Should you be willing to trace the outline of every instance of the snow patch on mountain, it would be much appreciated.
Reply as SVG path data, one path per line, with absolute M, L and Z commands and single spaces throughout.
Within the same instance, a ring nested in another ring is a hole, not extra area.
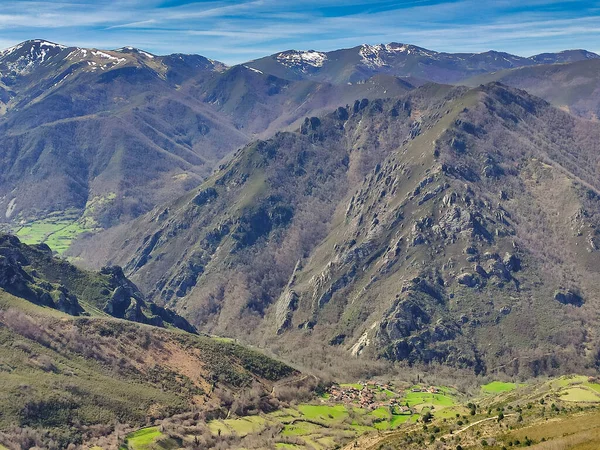
M 146 57 L 150 59 L 154 59 L 155 57 L 156 56 L 152 54 L 143 50 L 134 47 L 128 46 L 127 47 L 123 47 L 116 50 L 115 49 L 116 52 L 127 53 L 136 53 Z
M 24 42 L 0 52 L 0 65 L 4 73 L 20 75 L 24 75 L 29 73 L 37 66 L 55 57 L 67 47 L 47 41 L 41 40 L 34 40 Z
M 359 52 L 361 58 L 361 62 L 368 67 L 374 69 L 389 66 L 392 59 L 399 56 L 401 54 L 415 56 L 422 56 L 432 58 L 436 58 L 438 53 L 426 50 L 416 46 L 397 43 L 389 43 L 387 44 L 372 45 L 366 44 L 361 45 Z
M 243 67 L 250 70 L 251 71 L 255 72 L 256 73 L 263 74 L 263 72 L 257 69 L 250 67 L 246 65 L 243 66 Z
M 282 64 L 290 68 L 299 69 L 304 72 L 310 67 L 317 68 L 322 67 L 327 59 L 327 55 L 324 53 L 311 50 L 307 51 L 302 51 L 290 50 L 292 51 L 283 52 L 276 55 L 276 59 Z

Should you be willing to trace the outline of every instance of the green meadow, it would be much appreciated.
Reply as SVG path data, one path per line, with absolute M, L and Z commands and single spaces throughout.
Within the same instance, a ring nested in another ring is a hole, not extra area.
M 59 254 L 64 253 L 75 239 L 85 232 L 94 231 L 94 228 L 89 228 L 83 225 L 74 213 L 65 212 L 67 213 L 55 213 L 43 219 L 33 221 L 22 224 L 19 228 L 15 229 L 15 233 L 23 243 L 30 245 L 44 243 L 48 245 L 51 249 Z
M 510 392 L 518 387 L 516 383 L 494 381 L 482 386 L 483 392 L 489 394 L 497 394 L 505 392 Z

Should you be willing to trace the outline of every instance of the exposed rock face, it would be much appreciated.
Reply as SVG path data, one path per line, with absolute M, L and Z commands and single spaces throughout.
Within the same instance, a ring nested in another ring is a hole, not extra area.
M 196 331 L 185 319 L 170 311 L 146 300 L 135 284 L 125 277 L 122 269 L 117 266 L 103 268 L 99 273 L 82 272 L 64 261 L 54 258 L 51 251 L 46 245 L 30 246 L 22 244 L 15 236 L 0 234 L 0 288 L 14 295 L 42 306 L 50 307 L 74 316 L 86 314 L 84 305 L 90 304 L 114 317 L 164 327 L 169 325 L 191 332 Z
M 170 324 L 189 332 L 195 332 L 194 327 L 190 325 L 187 321 L 175 313 L 150 302 L 146 301 L 136 285 L 126 278 L 121 267 L 117 266 L 103 267 L 100 273 L 110 277 L 111 286 L 116 286 L 103 308 L 103 310 L 112 316 L 132 321 L 163 327 Z
M 584 304 L 584 300 L 580 294 L 570 289 L 562 289 L 554 293 L 554 299 L 562 304 L 566 304 L 580 307 Z
M 479 280 L 478 279 L 474 274 L 470 273 L 463 273 L 457 277 L 457 282 L 468 287 L 474 288 L 475 287 L 479 284 Z
M 296 279 L 296 274 L 301 268 L 301 261 L 298 261 L 291 276 L 287 286 L 278 300 L 275 306 L 275 325 L 277 330 L 277 334 L 283 333 L 292 323 L 293 312 L 297 309 L 298 303 L 298 295 L 291 287 Z
M 79 304 L 77 297 L 72 295 L 66 287 L 60 284 L 45 282 L 27 272 L 25 268 L 35 274 L 31 263 L 21 249 L 22 245 L 16 237 L 7 235 L 0 235 L 0 288 L 14 295 L 25 299 L 39 305 L 57 309 L 68 314 L 77 315 L 82 313 L 83 309 Z

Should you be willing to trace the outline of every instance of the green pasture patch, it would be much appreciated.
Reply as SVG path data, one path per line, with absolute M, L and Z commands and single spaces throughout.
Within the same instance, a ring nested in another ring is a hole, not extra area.
M 245 436 L 248 434 L 258 432 L 262 430 L 266 427 L 267 420 L 259 416 L 251 416 L 235 419 L 227 419 L 222 421 L 228 429 L 237 435 L 241 437 Z
M 339 405 L 332 406 L 326 405 L 317 405 L 301 404 L 297 408 L 303 416 L 308 419 L 326 422 L 334 420 L 340 420 L 347 416 L 348 412 L 344 405 Z
M 600 384 L 596 383 L 593 383 L 585 382 L 584 385 L 589 388 L 592 389 L 597 392 L 600 393 Z
M 552 388 L 556 389 L 567 386 L 575 384 L 580 384 L 585 382 L 589 379 L 585 376 L 577 375 L 566 375 L 552 381 L 551 380 L 551 384 Z
M 401 415 L 393 415 L 391 420 L 390 423 L 390 429 L 394 429 L 398 427 L 402 424 L 410 420 L 412 415 L 410 414 L 403 414 Z
M 580 387 L 572 387 L 574 388 L 569 388 L 561 392 L 561 399 L 565 401 L 574 402 L 580 402 L 595 403 L 600 402 L 600 397 L 592 390 Z
M 296 410 L 292 408 L 287 408 L 275 411 L 267 415 L 268 418 L 274 420 L 284 423 L 289 422 L 297 418 L 301 417 L 301 414 Z
M 390 413 L 389 408 L 384 407 L 380 407 L 372 411 L 370 414 L 371 415 L 377 418 L 384 419 L 389 419 L 391 414 Z
M 375 428 L 370 426 L 365 425 L 361 425 L 355 422 L 350 425 L 351 429 L 355 432 L 357 436 L 364 434 L 371 431 L 375 430 Z
M 345 388 L 353 388 L 357 390 L 361 390 L 365 387 L 361 384 L 357 383 L 348 383 L 344 384 L 340 384 L 340 387 Z
M 26 223 L 16 230 L 15 233 L 23 243 L 31 245 L 36 244 L 45 243 L 54 251 L 61 254 L 68 249 L 72 242 L 74 240 L 83 233 L 87 231 L 94 231 L 94 228 L 89 228 L 82 226 L 77 217 L 69 213 L 62 215 L 55 215 Z
M 133 450 L 145 450 L 149 449 L 152 444 L 156 442 L 157 439 L 161 437 L 163 433 L 156 427 L 150 427 L 142 429 L 130 434 L 126 439 L 128 449 Z
M 471 412 L 466 407 L 460 406 L 455 406 L 436 410 L 434 411 L 435 417 L 443 419 L 446 418 L 454 418 L 458 414 L 463 415 L 467 415 Z
M 514 383 L 495 381 L 482 386 L 482 389 L 484 393 L 492 394 L 496 394 L 505 392 L 509 392 L 517 388 L 517 384 Z
M 229 435 L 232 433 L 230 429 L 221 421 L 217 420 L 212 420 L 207 424 L 209 429 L 213 435 L 218 435 L 220 430 L 221 435 Z
M 323 430 L 323 427 L 313 423 L 302 421 L 297 421 L 292 424 L 285 425 L 283 429 L 281 434 L 285 436 L 304 436 L 317 433 Z
M 393 398 L 398 396 L 399 395 L 387 389 L 380 389 L 380 392 L 384 393 L 388 398 Z
M 317 439 L 317 442 L 322 445 L 326 448 L 334 448 L 336 444 L 336 442 L 334 438 L 329 436 L 325 436 Z
M 439 394 L 424 392 L 408 392 L 403 399 L 401 403 L 408 403 L 409 407 L 421 405 L 449 406 L 453 406 L 455 404 L 454 400 L 450 397 L 443 394 Z

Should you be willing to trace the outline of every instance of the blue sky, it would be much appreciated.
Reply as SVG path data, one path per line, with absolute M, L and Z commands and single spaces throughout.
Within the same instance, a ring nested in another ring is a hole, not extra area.
M 131 45 L 159 54 L 177 52 L 196 53 L 229 63 L 238 63 L 286 49 L 312 49 L 325 51 L 367 43 L 374 44 L 394 41 L 419 45 L 430 49 L 449 52 L 499 50 L 526 56 L 542 52 L 582 47 L 600 53 L 600 1 L 484 0 L 372 0 L 213 0 L 209 1 L 167 0 L 51 0 L 39 1 L 17 0 L 0 0 L 0 49 L 28 39 L 41 38 L 69 45 L 111 49 Z

